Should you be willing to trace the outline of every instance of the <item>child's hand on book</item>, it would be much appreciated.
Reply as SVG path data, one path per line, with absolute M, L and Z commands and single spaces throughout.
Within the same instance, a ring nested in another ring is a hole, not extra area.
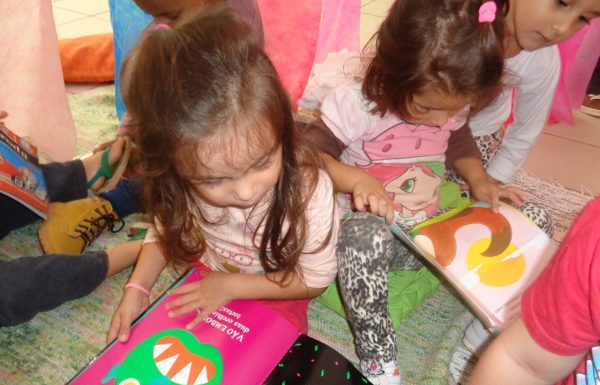
M 195 312 L 196 316 L 186 327 L 189 331 L 193 328 L 214 311 L 234 298 L 229 293 L 228 288 L 232 286 L 227 283 L 232 277 L 237 275 L 219 272 L 201 272 L 202 279 L 196 282 L 178 287 L 168 292 L 169 296 L 179 296 L 165 306 L 169 312 L 169 317 L 174 318 L 191 312 Z
M 149 296 L 140 290 L 126 290 L 112 318 L 110 328 L 107 337 L 107 343 L 118 337 L 120 342 L 126 342 L 129 338 L 130 328 L 131 324 L 149 305 Z
M 356 210 L 363 212 L 368 211 L 378 216 L 385 217 L 386 223 L 389 224 L 393 223 L 394 217 L 394 212 L 393 203 L 388 193 L 379 180 L 365 173 L 363 178 L 360 179 L 354 186 L 352 190 L 353 202 Z
M 493 211 L 498 213 L 498 210 L 500 199 L 510 201 L 519 207 L 523 205 L 527 198 L 526 194 L 519 189 L 513 186 L 506 186 L 489 178 L 482 178 L 479 180 L 471 182 L 471 193 L 474 198 L 489 203 Z

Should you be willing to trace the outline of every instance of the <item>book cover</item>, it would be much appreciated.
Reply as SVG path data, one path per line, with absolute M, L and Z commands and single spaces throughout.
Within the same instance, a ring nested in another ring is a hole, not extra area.
M 48 209 L 47 192 L 46 184 L 41 170 L 38 164 L 37 152 L 37 148 L 15 134 L 3 125 L 0 125 L 0 193 L 4 194 L 20 202 L 40 216 L 44 217 Z
M 486 326 L 499 330 L 520 312 L 520 299 L 523 292 L 541 272 L 553 255 L 556 247 L 547 235 L 518 210 L 507 204 L 501 204 L 498 213 L 494 213 L 486 203 L 478 202 L 431 219 L 418 225 L 408 234 L 402 231 L 398 226 L 392 225 L 392 232 L 430 262 L 447 280 L 466 301 Z
M 125 344 L 114 340 L 67 384 L 74 385 L 110 384 L 119 385 L 166 385 L 177 384 L 186 385 L 199 384 L 216 385 L 221 384 L 260 385 L 269 377 L 268 385 L 300 383 L 308 385 L 313 382 L 301 382 L 312 376 L 317 376 L 321 382 L 327 377 L 326 383 L 333 385 L 339 382 L 327 380 L 331 378 L 346 378 L 338 384 L 367 384 L 359 373 L 343 356 L 322 344 L 303 335 L 283 317 L 258 301 L 246 300 L 234 300 L 214 312 L 201 323 L 190 331 L 184 329 L 196 314 L 191 314 L 172 319 L 168 317 L 165 305 L 174 298 L 162 294 L 133 324 L 129 340 Z M 178 280 L 174 286 L 193 282 L 200 278 L 195 268 Z M 299 354 L 301 345 L 312 350 L 310 355 Z M 324 356 L 336 358 L 327 360 L 318 352 L 329 352 Z M 308 368 L 319 368 L 319 373 L 315 374 Z

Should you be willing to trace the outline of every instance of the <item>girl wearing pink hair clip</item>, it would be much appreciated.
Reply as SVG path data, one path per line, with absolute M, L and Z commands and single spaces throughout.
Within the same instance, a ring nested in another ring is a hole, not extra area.
M 509 0 L 506 6 L 498 7 L 497 14 L 505 14 L 505 32 L 504 49 L 506 74 L 503 80 L 503 88 L 498 94 L 473 109 L 469 125 L 480 150 L 483 162 L 490 177 L 501 183 L 509 183 L 517 171 L 524 163 L 546 123 L 560 74 L 560 58 L 556 45 L 574 34 L 600 14 L 600 0 Z M 522 211 L 531 218 L 540 218 L 534 222 L 548 233 L 552 233 L 552 225 L 547 214 L 539 208 L 528 204 Z M 493 16 L 491 10 L 496 4 L 488 0 L 482 7 L 491 7 L 484 11 L 484 18 Z M 506 128 L 506 123 L 513 112 L 514 121 Z
M 600 13 L 600 0 L 509 0 L 505 7 L 499 7 L 497 12 L 505 15 L 505 31 L 504 50 L 506 75 L 503 81 L 503 89 L 486 103 L 480 104 L 481 108 L 470 119 L 469 125 L 480 150 L 483 163 L 490 178 L 502 183 L 508 183 L 525 161 L 546 123 L 560 74 L 560 59 L 557 44 L 570 37 L 586 25 L 595 22 Z M 468 348 L 473 351 L 481 350 L 490 335 L 476 319 L 467 329 L 463 340 Z M 519 209 L 551 236 L 552 230 L 552 223 L 548 213 L 540 207 L 527 202 Z M 514 116 L 514 122 L 506 129 L 505 124 L 512 112 Z
M 480 0 L 396 0 L 374 38 L 375 50 L 369 44 L 364 53 L 369 65 L 361 81 L 336 87 L 323 99 L 320 119 L 306 127 L 304 136 L 318 146 L 339 195 L 344 218 L 337 244 L 338 278 L 344 304 L 354 332 L 356 349 L 362 371 L 372 384 L 399 385 L 402 381 L 396 338 L 388 308 L 388 271 L 417 269 L 422 266 L 402 243 L 396 242 L 387 225 L 380 217 L 409 228 L 443 210 L 440 198 L 449 199 L 441 194 L 446 164 L 456 168 L 469 184 L 473 196 L 496 207 L 501 197 L 521 203 L 519 192 L 501 186 L 488 178 L 466 123 L 471 105 L 496 93 L 503 74 L 503 14 L 494 12 L 493 5 Z M 498 0 L 498 9 L 505 4 Z

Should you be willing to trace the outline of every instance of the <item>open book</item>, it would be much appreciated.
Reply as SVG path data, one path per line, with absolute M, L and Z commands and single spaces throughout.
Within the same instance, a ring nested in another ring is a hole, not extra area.
M 349 361 L 330 347 L 301 333 L 282 316 L 258 301 L 246 300 L 234 300 L 213 313 L 189 332 L 184 328 L 196 314 L 191 314 L 172 319 L 168 317 L 165 305 L 174 298 L 162 294 L 134 323 L 127 343 L 112 342 L 68 383 L 78 385 L 112 384 L 117 385 L 162 385 L 181 384 L 236 385 L 327 384 L 331 385 L 344 384 L 364 385 L 369 383 Z M 192 270 L 174 284 L 190 283 L 200 279 L 197 270 Z
M 43 174 L 38 164 L 37 148 L 21 138 L 3 125 L 0 125 L 0 193 L 4 194 L 20 202 L 40 216 L 44 217 L 48 209 L 47 190 Z
M 507 204 L 502 203 L 498 213 L 494 213 L 486 203 L 478 202 L 451 211 L 415 226 L 409 234 L 396 225 L 391 225 L 391 231 L 424 258 L 446 278 L 486 326 L 493 329 L 500 329 L 509 322 L 519 313 L 521 295 L 545 267 L 554 253 L 556 246 L 547 235 L 518 210 Z

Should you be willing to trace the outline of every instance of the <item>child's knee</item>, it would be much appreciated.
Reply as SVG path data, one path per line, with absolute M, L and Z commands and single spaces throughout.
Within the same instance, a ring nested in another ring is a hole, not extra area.
M 526 202 L 520 209 L 524 215 L 525 215 L 549 236 L 552 237 L 554 232 L 553 222 L 549 212 L 542 207 L 534 203 L 530 202 Z
M 352 213 L 342 224 L 337 246 L 338 260 L 343 264 L 349 260 L 362 259 L 367 259 L 369 260 L 387 258 L 392 253 L 393 236 L 384 221 L 372 214 L 368 213 Z

